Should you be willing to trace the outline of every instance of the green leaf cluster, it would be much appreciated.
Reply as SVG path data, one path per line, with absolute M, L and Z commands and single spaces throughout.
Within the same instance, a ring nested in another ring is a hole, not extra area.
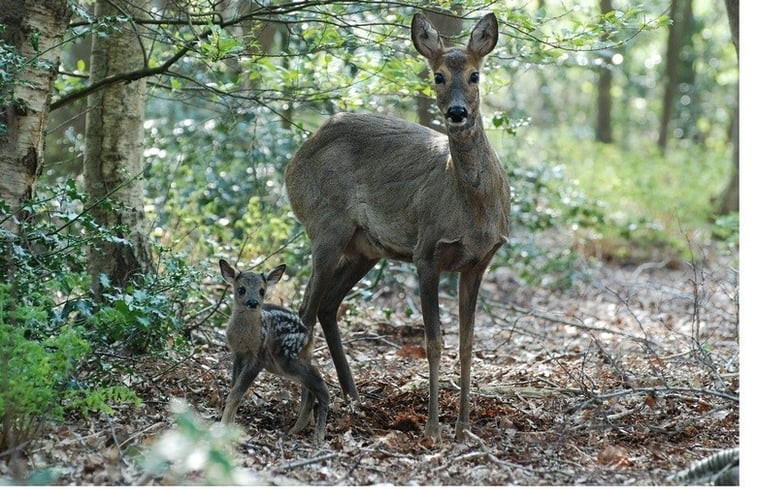
M 184 484 L 190 480 L 208 485 L 259 484 L 249 471 L 237 467 L 233 448 L 238 441 L 241 433 L 236 427 L 216 423 L 211 425 L 204 420 L 184 401 L 174 400 L 171 407 L 176 426 L 163 434 L 139 459 L 146 473 L 172 484 Z
M 87 416 L 97 412 L 111 413 L 115 405 L 140 404 L 140 400 L 132 390 L 120 383 L 120 373 L 99 356 L 101 350 L 120 348 L 136 352 L 164 352 L 168 344 L 181 344 L 184 337 L 182 318 L 189 297 L 199 289 L 199 273 L 179 255 L 165 249 L 157 249 L 158 273 L 142 277 L 126 290 L 117 289 L 103 276 L 104 300 L 96 302 L 91 291 L 91 279 L 87 266 L 87 250 L 103 240 L 122 240 L 120 229 L 103 227 L 95 222 L 90 211 L 100 205 L 114 205 L 109 201 L 93 202 L 70 180 L 60 185 L 40 188 L 36 197 L 13 211 L 6 203 L 0 203 L 0 366 L 6 374 L 0 380 L 0 450 L 24 449 L 48 423 L 59 421 L 66 412 Z

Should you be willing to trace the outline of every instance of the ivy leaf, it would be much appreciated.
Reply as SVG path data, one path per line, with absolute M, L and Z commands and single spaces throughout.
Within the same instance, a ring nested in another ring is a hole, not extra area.
M 30 34 L 30 42 L 33 48 L 36 53 L 39 53 L 39 47 L 40 31 L 36 30 Z

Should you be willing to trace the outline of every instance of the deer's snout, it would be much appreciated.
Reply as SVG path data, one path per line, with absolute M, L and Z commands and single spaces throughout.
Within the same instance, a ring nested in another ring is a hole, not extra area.
M 256 309 L 259 307 L 260 303 L 258 300 L 254 299 L 250 299 L 245 302 L 245 304 L 246 306 L 251 309 Z
M 468 116 L 468 110 L 463 106 L 455 105 L 457 106 L 452 106 L 447 110 L 446 117 L 449 121 L 456 124 L 465 122 Z

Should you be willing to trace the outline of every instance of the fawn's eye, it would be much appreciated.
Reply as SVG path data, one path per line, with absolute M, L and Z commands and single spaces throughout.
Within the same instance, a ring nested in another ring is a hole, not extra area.
M 478 83 L 479 81 L 479 73 L 477 72 L 473 72 L 470 76 L 470 83 Z
M 445 78 L 443 74 L 441 73 L 435 73 L 434 78 L 436 84 L 441 84 L 445 83 Z
M 264 288 L 260 288 L 259 290 L 259 294 L 261 298 L 264 297 L 265 293 L 265 289 Z
M 242 286 L 238 288 L 237 291 L 239 295 L 245 295 L 246 293 L 246 288 Z

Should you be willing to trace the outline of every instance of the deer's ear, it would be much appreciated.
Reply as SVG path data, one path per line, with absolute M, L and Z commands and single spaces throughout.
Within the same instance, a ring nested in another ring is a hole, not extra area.
M 232 284 L 235 278 L 239 272 L 225 260 L 221 259 L 219 262 L 221 273 L 224 279 L 227 283 Z
M 478 21 L 471 34 L 467 48 L 470 53 L 482 58 L 491 52 L 497 44 L 499 32 L 498 31 L 498 22 L 494 14 L 490 13 Z
M 428 21 L 424 15 L 420 13 L 416 13 L 413 18 L 411 26 L 411 37 L 416 50 L 427 59 L 431 60 L 439 56 L 444 51 L 444 44 L 438 32 L 432 24 Z
M 278 282 L 282 278 L 283 274 L 286 269 L 286 264 L 281 264 L 274 269 L 269 272 L 266 277 L 266 280 L 269 286 L 274 284 Z

